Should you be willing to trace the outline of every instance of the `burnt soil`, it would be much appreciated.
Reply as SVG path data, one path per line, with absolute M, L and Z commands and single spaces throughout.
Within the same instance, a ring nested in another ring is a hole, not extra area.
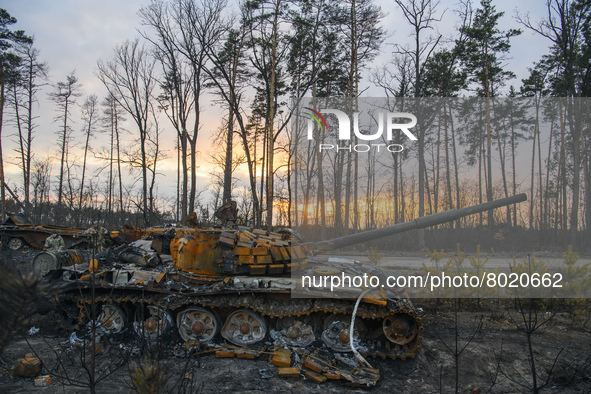
M 532 392 L 532 372 L 528 349 L 527 331 L 524 322 L 537 317 L 542 325 L 531 336 L 538 386 L 545 385 L 541 392 L 560 393 L 591 393 L 591 305 L 590 300 L 542 301 L 517 305 L 514 300 L 414 300 L 415 307 L 421 308 L 425 328 L 422 348 L 414 359 L 400 360 L 369 359 L 370 364 L 379 371 L 381 378 L 377 386 L 370 388 L 346 386 L 343 381 L 329 381 L 319 384 L 303 378 L 279 378 L 277 368 L 269 363 L 270 356 L 265 353 L 254 359 L 218 358 L 212 353 L 187 355 L 178 335 L 170 334 L 157 344 L 144 344 L 130 331 L 101 342 L 101 354 L 96 356 L 97 393 L 136 393 L 132 379 L 134 371 L 143 370 L 146 375 L 159 376 L 163 392 L 246 392 L 257 393 L 302 392 L 307 393 L 346 392 L 445 393 L 458 391 L 465 393 L 513 393 Z M 89 393 L 89 376 L 83 365 L 90 365 L 90 354 L 84 346 L 72 345 L 70 339 L 72 332 L 60 329 L 52 312 L 44 315 L 32 315 L 13 336 L 0 358 L 0 393 Z M 19 378 L 11 376 L 10 367 L 30 352 L 43 361 L 42 374 L 51 375 L 51 386 L 38 388 L 32 378 Z M 14 261 L 20 270 L 27 271 L 30 257 L 25 254 Z M 39 332 L 29 336 L 31 327 L 39 328 Z M 141 362 L 150 359 L 151 367 Z M 461 352 L 456 362 L 454 354 Z

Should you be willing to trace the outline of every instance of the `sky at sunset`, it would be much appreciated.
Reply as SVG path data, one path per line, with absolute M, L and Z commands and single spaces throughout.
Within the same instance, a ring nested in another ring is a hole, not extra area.
M 50 70 L 50 84 L 64 79 L 74 69 L 81 85 L 83 95 L 77 100 L 80 105 L 86 95 L 97 94 L 101 100 L 106 94 L 106 90 L 95 75 L 97 60 L 110 60 L 115 45 L 127 39 L 133 39 L 139 36 L 138 29 L 144 30 L 137 14 L 138 9 L 149 4 L 150 0 L 103 0 L 99 1 L 83 0 L 0 0 L 0 7 L 5 9 L 19 21 L 13 28 L 21 29 L 35 38 L 35 47 L 40 50 L 40 58 L 48 63 Z M 506 62 L 519 78 L 511 82 L 518 87 L 521 79 L 527 76 L 527 68 L 547 52 L 548 42 L 528 30 L 521 35 L 513 39 L 510 57 Z M 55 132 L 59 129 L 53 121 L 55 114 L 55 105 L 49 101 L 47 95 L 52 89 L 48 86 L 38 94 L 37 122 L 36 137 L 33 144 L 36 156 L 42 158 L 57 150 Z M 403 44 L 409 42 L 409 27 L 394 3 L 394 1 L 378 1 L 386 15 L 382 24 L 389 33 L 382 51 L 371 67 L 378 67 L 391 61 L 393 43 Z M 533 20 L 539 20 L 546 14 L 545 2 L 540 0 L 519 1 L 493 1 L 498 11 L 506 12 L 501 24 L 503 29 L 520 27 L 514 19 L 516 11 L 530 14 Z M 169 158 L 161 167 L 163 177 L 159 178 L 159 191 L 173 197 L 176 178 L 176 154 L 174 150 L 175 131 L 163 116 L 161 125 L 164 129 L 165 150 Z M 209 178 L 207 156 L 212 151 L 208 141 L 210 132 L 218 127 L 221 116 L 217 105 L 209 100 L 201 105 L 205 120 L 200 139 L 202 176 L 204 188 Z M 454 10 L 458 2 L 441 0 L 439 10 L 446 10 L 437 28 L 448 40 L 459 23 Z M 82 123 L 78 112 L 73 113 L 75 137 L 82 147 Z M 14 157 L 14 146 L 3 136 L 4 155 Z M 106 144 L 106 135 L 97 134 L 91 144 L 97 145 Z M 6 170 L 10 179 L 16 176 L 18 170 L 15 166 Z M 368 89 L 364 95 L 379 95 L 379 91 Z M 362 83 L 367 87 L 369 83 L 366 77 Z M 229 2 L 235 10 L 235 2 Z M 131 123 L 127 128 L 133 130 Z

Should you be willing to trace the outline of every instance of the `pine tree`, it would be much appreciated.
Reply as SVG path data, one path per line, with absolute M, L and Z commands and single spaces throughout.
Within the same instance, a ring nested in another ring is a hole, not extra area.
M 4 121 L 5 91 L 6 85 L 9 80 L 14 80 L 18 78 L 18 68 L 23 60 L 11 50 L 16 43 L 31 43 L 32 39 L 24 34 L 24 31 L 20 30 L 12 31 L 9 27 L 17 22 L 16 18 L 12 17 L 5 9 L 0 8 L 0 196 L 1 202 L 0 210 L 1 220 L 4 221 L 6 213 L 6 199 L 5 192 L 7 188 L 5 182 L 4 165 L 4 161 L 2 149 L 2 128 Z
M 495 7 L 491 4 L 491 0 L 481 0 L 481 8 L 477 9 L 471 25 L 461 27 L 460 32 L 466 35 L 466 41 L 460 49 L 462 58 L 468 74 L 468 80 L 476 85 L 476 90 L 479 96 L 485 97 L 486 111 L 485 127 L 486 133 L 485 163 L 486 181 L 486 191 L 487 201 L 493 201 L 492 170 L 492 143 L 494 137 L 490 117 L 491 111 L 489 98 L 496 96 L 499 90 L 507 80 L 516 77 L 513 72 L 504 69 L 502 63 L 503 57 L 510 49 L 510 39 L 522 33 L 519 29 L 511 29 L 505 32 L 498 29 L 499 20 L 505 12 L 497 12 Z M 493 211 L 488 211 L 488 225 L 494 225 Z

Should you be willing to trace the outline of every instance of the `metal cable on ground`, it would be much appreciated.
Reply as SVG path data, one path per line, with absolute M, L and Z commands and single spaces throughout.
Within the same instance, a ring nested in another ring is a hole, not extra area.
M 354 324 L 358 307 L 360 303 L 365 294 L 373 289 L 366 289 L 361 293 L 356 302 L 352 315 L 351 323 L 350 327 L 349 334 L 350 347 L 353 353 L 359 362 L 364 365 L 373 370 L 374 369 L 360 353 L 355 349 L 353 341 Z

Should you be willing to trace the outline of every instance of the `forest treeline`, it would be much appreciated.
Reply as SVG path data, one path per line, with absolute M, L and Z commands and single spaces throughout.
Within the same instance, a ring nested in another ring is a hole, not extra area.
M 587 0 L 547 0 L 544 18 L 531 21 L 526 14 L 507 16 L 490 0 L 474 4 L 468 0 L 451 5 L 429 0 L 394 0 L 412 37 L 388 36 L 379 2 L 371 0 L 258 0 L 230 2 L 223 0 L 154 0 L 140 10 L 139 36 L 116 45 L 110 58 L 100 59 L 92 67 L 108 94 L 105 98 L 84 90 L 74 72 L 67 73 L 61 81 L 49 81 L 48 68 L 30 33 L 12 29 L 17 19 L 0 9 L 0 136 L 3 143 L 9 139 L 17 149 L 0 153 L 1 213 L 20 211 L 36 222 L 81 226 L 99 218 L 112 228 L 126 221 L 142 226 L 180 220 L 193 211 L 203 221 L 210 220 L 216 208 L 231 200 L 238 201 L 242 222 L 261 226 L 286 225 L 331 228 L 331 234 L 340 234 L 525 192 L 530 196 L 526 207 L 510 207 L 454 226 L 492 225 L 533 230 L 560 245 L 582 245 L 589 234 L 591 222 L 591 134 L 584 108 L 591 85 L 591 2 Z M 480 97 L 482 118 L 469 120 L 480 127 L 461 127 L 453 122 L 452 109 L 444 106 L 437 111 L 437 120 L 420 117 L 414 130 L 418 139 L 412 148 L 391 156 L 390 171 L 377 182 L 371 166 L 361 166 L 356 155 L 344 150 L 330 158 L 295 149 L 298 116 L 295 110 L 302 98 L 344 97 L 353 111 L 367 92 L 378 92 L 379 96 L 409 102 L 421 98 Z M 529 30 L 547 39 L 547 50 L 531 64 L 529 77 L 517 82 L 509 55 L 512 39 Z M 513 130 L 495 120 L 495 98 L 526 98 L 535 111 L 527 126 Z M 43 158 L 34 142 L 40 105 L 54 108 L 54 155 Z M 158 187 L 163 161 L 176 156 L 178 171 L 176 196 L 168 196 Z M 307 190 L 315 208 L 303 216 L 301 196 L 295 200 L 293 191 L 312 178 Z M 451 38 L 438 33 L 444 16 L 455 15 L 456 26 Z M 207 193 L 198 183 L 198 169 L 206 160 L 211 169 Z M 221 114 L 219 124 L 206 124 L 204 113 L 213 103 Z M 4 175 L 7 162 L 19 167 L 20 177 L 9 179 Z M 163 140 L 177 139 L 174 153 L 162 150 Z M 307 162 L 306 172 L 294 175 L 295 163 Z M 380 206 L 377 191 L 389 193 L 388 204 Z M 216 131 L 213 143 L 203 136 L 204 129 Z M 550 112 L 546 111 L 550 97 L 561 97 Z M 385 52 L 393 54 L 386 65 L 377 64 Z M 515 157 L 529 155 L 527 169 Z M 49 88 L 51 94 L 41 97 L 40 91 Z M 97 170 L 90 161 L 104 163 Z M 425 244 L 420 232 L 419 245 Z

